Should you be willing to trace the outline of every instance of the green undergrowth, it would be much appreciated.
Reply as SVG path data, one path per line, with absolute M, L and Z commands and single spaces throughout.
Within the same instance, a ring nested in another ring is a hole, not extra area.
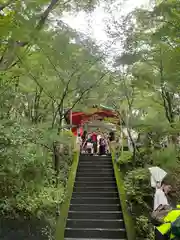
M 63 240 L 64 238 L 64 234 L 66 223 L 66 222 L 68 215 L 69 207 L 72 195 L 74 183 L 75 181 L 76 173 L 78 165 L 79 159 L 79 154 L 78 152 L 74 152 L 73 161 L 67 184 L 66 191 L 66 197 L 65 197 L 60 209 L 60 216 L 57 223 L 56 236 L 56 240 Z
M 168 174 L 168 178 L 174 189 L 174 194 L 170 200 L 179 202 L 180 198 L 179 189 L 180 191 L 180 182 L 178 177 L 180 172 L 179 156 L 179 152 L 174 146 L 170 145 L 166 148 L 157 149 L 143 148 L 139 149 L 139 152 L 137 153 L 135 158 L 132 158 L 132 154 L 128 152 L 121 154 L 120 155 L 117 161 L 118 167 L 121 171 L 120 172 L 122 183 L 125 189 L 126 194 L 127 198 L 131 211 L 136 232 L 136 240 L 154 240 L 154 228 L 152 224 L 150 215 L 152 211 L 153 205 L 153 200 L 154 190 L 150 184 L 150 174 L 148 168 L 154 166 L 158 166 L 164 169 Z
M 59 137 L 59 141 L 63 144 L 63 150 L 60 155 L 59 184 L 57 188 L 56 181 L 57 177 L 54 166 L 54 162 L 52 144 L 54 140 L 57 140 L 57 133 L 48 130 L 42 126 L 38 126 L 38 128 L 27 123 L 23 125 L 19 122 L 9 121 L 5 122 L 1 121 L 0 130 L 0 210 L 1 218 L 12 219 L 22 219 L 26 220 L 37 219 L 45 223 L 49 226 L 49 233 L 53 235 L 56 224 L 56 214 L 60 205 L 64 200 L 66 192 L 66 184 L 71 166 L 72 162 L 72 152 L 73 140 L 69 133 L 64 134 L 63 138 Z M 48 235 L 47 229 L 45 225 L 46 232 L 44 229 L 46 235 Z M 50 238 L 53 239 L 54 235 Z
M 145 162 L 143 163 L 138 157 L 137 161 L 133 158 L 131 153 L 128 151 L 121 153 L 119 159 L 118 164 L 118 168 L 121 169 L 121 177 L 126 194 L 126 197 L 133 221 L 133 225 L 136 233 L 136 238 L 133 239 L 142 240 L 153 240 L 153 227 L 150 221 L 150 214 L 152 210 L 153 198 L 153 193 L 152 189 L 150 185 L 150 175 L 147 168 Z M 144 153 L 142 151 L 140 154 Z
M 115 155 L 116 154 L 112 153 L 112 159 L 114 170 L 117 186 L 120 200 L 121 208 L 122 208 L 123 216 L 125 224 L 127 235 L 128 240 L 134 240 L 135 238 L 134 224 L 133 223 L 131 214 L 128 208 L 126 192 L 124 187 L 123 178 L 120 170 L 116 161 L 115 160 Z

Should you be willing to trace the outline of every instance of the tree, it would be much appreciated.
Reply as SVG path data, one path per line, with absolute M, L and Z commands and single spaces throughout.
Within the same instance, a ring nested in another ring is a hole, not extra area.
M 79 106 L 83 99 L 105 79 L 107 72 L 103 64 L 103 55 L 93 41 L 73 30 L 59 20 L 55 21 L 57 14 L 69 9 L 78 10 L 82 9 L 92 10 L 93 1 L 66 2 L 54 1 L 24 1 L 23 5 L 21 1 L 2 1 L 0 16 L 1 20 L 0 29 L 1 33 L 0 58 L 0 105 L 1 109 L 0 118 L 0 146 L 1 172 L 0 176 L 1 192 L 0 210 L 2 216 L 23 216 L 44 218 L 50 222 L 55 223 L 55 214 L 56 208 L 64 199 L 67 178 L 71 167 L 74 138 L 71 132 L 66 129 L 62 122 L 66 113 L 65 109 L 69 110 Z
M 92 10 L 97 1 L 86 1 L 88 2 L 81 1 L 77 1 L 73 2 L 68 0 L 67 1 L 55 0 L 48 1 L 46 0 L 33 2 L 35 3 L 24 1 L 24 2 L 17 0 L 12 1 L 6 1 L 0 5 L 0 10 L 2 14 L 0 15 L 1 19 L 1 28 L 2 36 L 1 43 L 1 47 L 0 70 L 6 70 L 10 68 L 15 65 L 18 61 L 15 54 L 22 51 L 25 56 L 29 51 L 38 37 L 41 33 L 43 29 L 49 27 L 46 23 L 50 16 L 56 10 L 60 14 L 66 9 L 72 8 L 79 9 Z
M 142 199 L 142 192 L 138 193 L 132 183 L 140 178 L 146 180 L 143 176 L 148 165 L 158 164 L 172 175 L 177 176 L 176 173 L 180 168 L 179 163 L 179 86 L 179 45 L 178 32 L 180 15 L 178 11 L 179 7 L 179 1 L 174 1 L 164 1 L 147 9 L 137 9 L 132 12 L 121 21 L 115 21 L 109 32 L 112 38 L 119 38 L 123 43 L 123 50 L 122 54 L 116 54 L 114 66 L 117 70 L 122 72 L 123 66 L 125 66 L 126 79 L 125 82 L 127 86 L 131 77 L 131 83 L 135 91 L 132 108 L 132 112 L 136 113 L 134 118 L 130 122 L 130 126 L 138 132 L 145 135 L 143 147 L 140 151 L 133 167 L 130 159 L 123 162 L 127 171 L 125 179 L 126 184 L 132 182 L 129 186 L 132 190 L 129 194 L 129 198 L 134 201 L 132 204 L 137 208 L 137 200 L 141 199 L 140 207 L 148 202 L 148 206 L 142 211 L 135 211 L 136 218 L 136 222 L 142 221 L 145 227 L 144 216 L 148 215 L 151 199 L 143 192 L 144 199 Z M 144 232 L 142 224 L 141 226 L 138 239 L 152 239 L 147 228 Z M 121 89 L 117 90 L 117 97 L 115 97 L 116 104 L 121 91 L 125 99 L 126 93 Z M 177 186 L 179 186 L 178 178 L 174 177 Z M 140 182 L 137 186 L 143 186 Z M 129 93 L 131 88 L 128 86 Z M 122 32 L 124 33 L 122 39 Z M 122 76 L 122 73 L 118 75 Z

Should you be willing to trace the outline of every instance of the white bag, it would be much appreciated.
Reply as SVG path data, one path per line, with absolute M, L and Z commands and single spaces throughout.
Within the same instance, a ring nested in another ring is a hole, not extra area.
M 151 174 L 151 187 L 155 188 L 158 187 L 158 184 L 161 185 L 161 183 L 164 178 L 167 174 L 164 170 L 156 166 L 157 167 L 153 167 L 149 168 L 149 170 Z

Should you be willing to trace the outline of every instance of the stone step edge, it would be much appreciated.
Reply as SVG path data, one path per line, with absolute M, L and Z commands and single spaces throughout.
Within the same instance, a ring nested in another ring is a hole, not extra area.
M 122 211 L 75 211 L 71 210 L 68 212 L 73 213 L 81 213 L 79 214 L 86 213 L 103 213 L 107 214 L 112 213 L 117 213 L 122 214 Z
M 99 222 L 97 221 L 102 222 L 123 222 L 123 219 L 74 219 L 68 218 L 67 221 L 79 221 L 79 222 L 83 221 L 94 222 Z
M 125 228 L 112 229 L 108 229 L 107 227 L 107 229 L 101 228 L 66 228 L 66 230 L 81 231 L 107 231 L 114 232 L 118 231 L 116 232 L 122 231 L 126 231 Z
M 66 238 L 63 240 L 127 240 L 123 238 L 124 239 L 118 239 L 120 238 L 116 239 L 111 239 L 97 238 L 99 239 L 95 238 Z

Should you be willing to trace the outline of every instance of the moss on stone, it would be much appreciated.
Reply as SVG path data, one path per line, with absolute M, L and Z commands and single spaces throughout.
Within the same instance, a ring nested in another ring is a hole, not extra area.
M 116 182 L 118 190 L 120 201 L 121 206 L 124 220 L 125 224 L 125 226 L 127 234 L 127 239 L 130 240 L 135 240 L 135 229 L 132 218 L 129 211 L 128 210 L 126 194 L 125 192 L 123 180 L 120 170 L 118 167 L 117 163 L 115 161 L 115 153 L 113 150 L 112 155 L 112 159 L 114 171 Z
M 57 223 L 56 236 L 56 240 L 64 240 L 64 235 L 68 213 L 71 199 L 73 191 L 74 184 L 77 170 L 79 159 L 79 153 L 77 150 L 75 153 L 74 151 L 73 161 L 69 176 L 67 184 L 66 195 L 65 199 L 60 208 L 60 216 Z

